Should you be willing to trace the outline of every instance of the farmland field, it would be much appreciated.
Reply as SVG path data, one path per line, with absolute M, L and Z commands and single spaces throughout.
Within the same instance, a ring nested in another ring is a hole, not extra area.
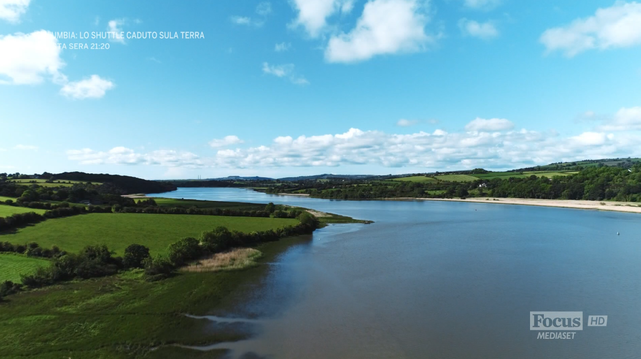
M 0 217 L 5 217 L 10 216 L 14 214 L 23 213 L 33 212 L 41 214 L 45 212 L 45 210 L 39 209 L 35 209 L 22 207 L 18 207 L 0 204 Z
M 86 182 L 67 180 L 56 180 L 51 183 L 47 182 L 47 180 L 43 179 L 12 179 L 8 181 L 24 185 L 35 185 L 45 187 L 71 187 L 75 184 L 80 183 L 84 183 Z M 91 182 L 91 184 L 99 185 L 102 183 L 95 182 Z
M 265 204 L 258 204 L 234 202 L 211 201 L 193 200 L 187 200 L 164 198 L 153 198 L 156 203 L 159 207 L 183 207 L 188 208 L 192 207 L 203 208 L 217 208 L 224 209 L 247 210 L 265 210 Z M 137 203 L 142 199 L 136 199 Z
M 0 282 L 8 280 L 15 282 L 20 282 L 20 274 L 30 274 L 40 267 L 49 265 L 49 261 L 43 259 L 28 257 L 24 255 L 12 254 L 0 254 Z
M 110 214 L 89 214 L 48 220 L 37 225 L 20 229 L 15 233 L 0 234 L 0 241 L 6 241 L 16 244 L 31 242 L 37 242 L 41 247 L 49 248 L 55 245 L 64 250 L 72 252 L 77 252 L 87 245 L 105 244 L 119 255 L 123 254 L 126 247 L 134 243 L 145 245 L 150 248 L 152 254 L 163 253 L 169 245 L 185 237 L 199 237 L 203 231 L 209 231 L 218 226 L 223 226 L 231 230 L 246 232 L 269 230 L 297 224 L 298 220 L 290 219 L 197 215 L 139 214 Z
M 435 177 L 437 179 L 442 181 L 455 182 L 472 182 L 478 180 L 478 178 L 470 175 L 452 174 L 450 175 L 439 175 Z
M 474 176 L 480 179 L 491 179 L 498 178 L 502 179 L 513 178 L 526 178 L 532 175 L 539 177 L 546 177 L 551 178 L 557 176 L 565 176 L 572 175 L 578 173 L 574 171 L 527 171 L 523 172 L 494 172 L 483 174 L 475 174 Z
M 421 176 L 411 176 L 409 177 L 404 177 L 392 179 L 395 181 L 408 182 L 433 182 L 436 180 L 435 179 L 431 177 Z
M 4 202 L 8 200 L 14 201 L 15 202 L 17 198 L 8 197 L 2 196 L 0 196 L 0 202 Z

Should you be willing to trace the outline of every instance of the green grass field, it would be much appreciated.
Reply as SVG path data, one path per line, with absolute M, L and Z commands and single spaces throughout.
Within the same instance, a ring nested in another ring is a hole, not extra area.
M 13 179 L 8 181 L 25 185 L 35 185 L 45 187 L 71 187 L 75 184 L 80 183 L 84 183 L 86 182 L 67 180 L 56 180 L 49 184 L 46 179 Z M 96 182 L 91 182 L 91 184 L 99 185 L 102 183 Z
M 18 199 L 16 198 L 10 197 L 0 196 L 0 202 L 4 202 L 8 200 L 12 200 L 14 202 Z
M 167 346 L 161 344 L 179 343 L 185 345 L 202 345 L 225 341 L 235 341 L 249 338 L 252 334 L 242 327 L 227 325 L 216 328 L 208 321 L 189 318 L 181 314 L 205 315 L 217 312 L 230 312 L 250 284 L 262 282 L 269 271 L 269 263 L 287 248 L 298 243 L 308 243 L 310 236 L 288 238 L 264 244 L 257 248 L 264 254 L 257 266 L 237 271 L 223 271 L 212 273 L 180 273 L 161 281 L 149 282 L 145 280 L 141 271 L 131 271 L 103 278 L 69 282 L 9 296 L 0 305 L 0 358 L 13 358 L 57 359 L 62 358 L 121 359 L 142 358 L 224 358 L 225 351 L 202 352 Z M 148 350 L 160 346 L 155 352 Z
M 532 175 L 539 177 L 546 177 L 551 178 L 557 176 L 564 176 L 573 175 L 579 172 L 573 171 L 526 171 L 522 173 L 516 172 L 493 172 L 485 174 L 479 174 L 473 175 L 481 179 L 490 179 L 499 178 L 503 179 L 512 178 L 526 178 Z
M 396 178 L 392 180 L 394 181 L 407 182 L 433 182 L 436 180 L 435 179 L 431 177 L 421 176 L 409 176 L 411 177 L 406 177 Z
M 56 219 L 51 219 L 33 226 L 20 229 L 15 233 L 8 233 L 0 235 L 0 241 L 6 241 L 16 244 L 35 242 L 45 248 L 50 248 L 55 245 L 64 250 L 72 252 L 76 252 L 88 245 L 104 244 L 119 255 L 123 254 L 126 247 L 134 243 L 145 245 L 150 248 L 152 254 L 162 253 L 167 249 L 168 245 L 186 237 L 199 237 L 203 231 L 213 230 L 216 226 L 224 226 L 231 230 L 246 232 L 268 230 L 297 224 L 299 220 L 246 217 L 191 215 L 146 214 L 88 214 Z
M 44 266 L 48 266 L 50 262 L 43 259 L 28 257 L 24 255 L 12 254 L 0 254 L 0 282 L 8 280 L 19 283 L 21 274 L 31 274 L 39 267 Z
M 18 207 L 0 204 L 0 217 L 5 217 L 10 216 L 14 214 L 21 213 L 33 212 L 41 214 L 45 212 L 45 210 L 28 208 L 22 207 Z
M 448 175 L 441 175 L 435 176 L 435 178 L 442 181 L 455 182 L 472 182 L 478 180 L 478 178 L 470 175 L 452 174 Z
M 158 206 L 163 207 L 183 207 L 188 208 L 192 207 L 203 208 L 216 208 L 225 209 L 248 210 L 261 210 L 265 209 L 265 204 L 260 204 L 233 202 L 210 201 L 194 200 L 187 200 L 163 198 L 153 198 Z M 136 199 L 137 203 L 142 199 Z

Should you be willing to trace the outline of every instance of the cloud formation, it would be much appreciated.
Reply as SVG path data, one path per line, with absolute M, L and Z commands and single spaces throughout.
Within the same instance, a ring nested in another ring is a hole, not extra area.
M 325 52 L 325 57 L 328 62 L 336 62 L 349 63 L 367 60 L 377 55 L 413 52 L 422 50 L 432 38 L 426 34 L 424 29 L 428 20 L 423 3 L 416 0 L 371 0 L 365 5 L 362 15 L 358 20 L 355 28 L 348 33 L 344 33 L 331 37 Z
M 420 121 L 416 120 L 400 119 L 399 119 L 396 124 L 397 126 L 404 127 L 409 127 L 417 124 Z
M 291 4 L 298 13 L 297 18 L 289 25 L 292 27 L 303 27 L 309 35 L 314 38 L 320 35 L 327 25 L 326 19 L 337 12 L 348 13 L 353 9 L 354 0 L 292 0 Z
M 291 44 L 289 43 L 281 42 L 283 43 L 277 43 L 275 46 L 274 50 L 277 52 L 283 52 L 287 51 L 291 48 Z
M 506 119 L 501 119 L 497 118 L 489 119 L 476 118 L 465 126 L 465 131 L 483 131 L 487 132 L 500 131 L 510 130 L 514 128 L 514 124 L 510 121 Z
M 230 135 L 220 139 L 214 139 L 208 143 L 213 148 L 217 148 L 224 147 L 232 145 L 241 144 L 245 142 L 238 137 L 234 135 Z
M 123 31 L 122 26 L 126 23 L 125 19 L 115 19 L 109 21 L 108 24 L 107 30 L 114 33 L 114 37 L 109 39 L 111 40 L 109 41 L 125 44 L 125 41 L 124 36 L 121 36 L 121 32 Z
M 150 164 L 156 165 L 239 169 L 301 167 L 328 167 L 370 165 L 374 166 L 419 168 L 424 171 L 435 170 L 449 170 L 482 167 L 490 169 L 514 168 L 560 161 L 572 161 L 590 158 L 641 156 L 641 136 L 627 132 L 615 134 L 598 131 L 585 132 L 574 136 L 562 137 L 553 131 L 547 132 L 532 131 L 524 129 L 514 130 L 512 123 L 506 120 L 486 120 L 478 119 L 469 123 L 465 132 L 451 133 L 438 129 L 431 133 L 421 131 L 409 134 L 391 134 L 379 131 L 364 131 L 353 127 L 344 133 L 294 137 L 288 136 L 277 136 L 270 144 L 246 148 L 220 148 L 213 157 L 201 158 L 191 153 L 171 151 L 157 151 L 149 153 L 138 153 L 129 149 L 118 147 L 106 152 L 98 152 L 87 149 L 67 152 L 70 159 L 86 163 Z
M 26 12 L 28 7 L 30 3 L 30 0 L 0 0 L 0 19 L 6 21 L 10 23 L 17 23 L 20 21 L 20 17 Z
M 602 50 L 629 47 L 641 44 L 641 4 L 636 2 L 628 2 L 617 1 L 614 5 L 608 8 L 599 8 L 593 16 L 583 19 L 578 19 L 565 26 L 548 29 L 540 36 L 540 42 L 544 44 L 548 52 L 561 51 L 568 57 L 572 57 L 584 51 L 595 49 Z
M 295 73 L 295 65 L 291 64 L 275 65 L 271 65 L 264 61 L 262 68 L 263 73 L 275 76 L 281 78 L 287 78 L 293 83 L 297 85 L 308 85 L 309 81 L 303 77 Z
M 78 99 L 101 98 L 105 95 L 107 91 L 115 87 L 114 83 L 108 80 L 103 79 L 97 75 L 92 75 L 91 77 L 80 81 L 70 82 L 64 85 L 60 91 L 61 94 L 69 98 Z
M 58 47 L 58 42 L 52 32 L 41 30 L 29 34 L 17 33 L 13 35 L 0 36 L 0 80 L 0 84 L 36 84 L 42 82 L 45 78 L 53 80 L 55 82 L 63 82 L 67 79 L 62 75 L 60 71 L 65 65 L 63 61 L 60 57 L 61 51 Z
M 464 6 L 468 8 L 474 9 L 487 10 L 495 7 L 499 5 L 501 1 L 499 0 L 464 0 Z
M 261 2 L 256 7 L 255 11 L 259 18 L 254 18 L 246 16 L 231 16 L 230 19 L 232 23 L 239 25 L 251 26 L 260 27 L 265 24 L 266 17 L 272 13 L 272 7 L 270 2 Z
M 460 29 L 463 35 L 468 36 L 476 37 L 484 40 L 488 40 L 493 38 L 499 35 L 499 32 L 493 24 L 492 22 L 488 22 L 480 23 L 476 21 L 463 18 L 458 23 Z
M 141 153 L 137 153 L 132 149 L 124 147 L 115 147 L 106 152 L 96 151 L 87 148 L 80 150 L 71 150 L 67 151 L 67 158 L 85 165 L 106 164 L 133 165 L 155 165 L 167 167 L 189 167 L 194 168 L 204 165 L 197 155 L 189 152 L 182 152 L 170 150 L 160 150 L 145 154 Z
M 620 108 L 614 116 L 605 119 L 603 125 L 599 126 L 597 129 L 601 131 L 641 131 L 641 107 L 632 107 L 630 108 Z

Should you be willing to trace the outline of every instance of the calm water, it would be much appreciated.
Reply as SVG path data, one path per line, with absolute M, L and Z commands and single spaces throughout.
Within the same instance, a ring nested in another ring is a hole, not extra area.
M 249 340 L 212 346 L 233 349 L 233 358 L 252 352 L 260 357 L 295 358 L 640 358 L 641 348 L 641 215 L 632 214 L 536 207 L 469 203 L 371 201 L 364 202 L 336 201 L 267 195 L 242 189 L 181 188 L 177 191 L 158 195 L 163 197 L 290 204 L 377 221 L 369 225 L 333 225 L 315 232 L 312 240 L 292 245 L 275 259 L 263 281 L 251 284 L 231 313 L 213 313 L 220 316 L 250 319 L 255 336 Z M 571 340 L 536 340 L 537 332 L 529 330 L 529 311 L 583 311 L 585 322 L 588 315 L 608 315 L 608 327 L 585 327 Z M 221 319 L 212 316 L 212 326 Z

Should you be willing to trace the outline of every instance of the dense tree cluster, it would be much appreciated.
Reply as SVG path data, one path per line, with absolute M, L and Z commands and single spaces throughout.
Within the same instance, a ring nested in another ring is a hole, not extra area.
M 26 225 L 38 223 L 45 220 L 45 217 L 41 215 L 34 212 L 30 212 L 26 213 L 14 214 L 5 218 L 0 217 L 0 231 L 4 231 L 26 226 Z
M 177 267 L 181 266 L 190 261 L 209 255 L 221 252 L 232 248 L 253 246 L 262 243 L 278 240 L 285 237 L 312 233 L 319 225 L 318 219 L 308 213 L 304 212 L 299 215 L 300 224 L 277 229 L 257 232 L 245 233 L 237 231 L 230 231 L 224 227 L 218 227 L 212 231 L 203 233 L 200 239 L 190 238 L 185 238 L 170 245 L 167 256 L 158 256 L 154 258 L 149 258 L 146 262 L 146 273 L 154 278 L 162 277 L 168 275 Z
M 261 217 L 288 218 L 298 218 L 303 211 L 299 209 L 282 206 L 275 206 L 273 203 L 267 204 L 264 210 L 244 210 L 232 208 L 202 208 L 192 207 L 188 208 L 180 207 L 164 207 L 156 206 L 155 202 L 147 202 L 139 201 L 136 206 L 120 207 L 122 206 L 114 206 L 113 211 L 119 213 L 137 213 L 160 214 L 178 214 L 201 215 L 228 216 Z M 148 200 L 153 201 L 153 199 Z
M 31 288 L 35 288 L 53 284 L 62 281 L 72 280 L 76 278 L 87 279 L 97 277 L 101 277 L 117 273 L 119 269 L 123 269 L 122 259 L 118 257 L 113 257 L 111 253 L 106 246 L 102 245 L 84 247 L 78 254 L 70 253 L 61 256 L 55 257 L 49 267 L 41 267 L 37 269 L 35 273 L 21 276 L 21 283 Z
M 468 182 L 457 182 L 436 180 L 424 182 L 396 181 L 347 180 L 318 182 L 314 181 L 304 181 L 292 183 L 285 187 L 281 185 L 275 188 L 270 188 L 267 192 L 287 192 L 306 193 L 318 198 L 359 200 L 389 198 L 445 198 L 477 196 L 554 199 L 613 200 L 622 201 L 641 202 L 641 165 L 637 164 L 630 168 L 595 166 L 586 167 L 576 174 L 565 176 L 556 176 L 552 178 L 532 176 L 524 178 L 506 177 Z M 474 170 L 481 174 L 482 170 Z
M 78 254 L 64 252 L 55 246 L 50 249 L 43 249 L 36 243 L 29 243 L 25 245 L 18 245 L 5 242 L 0 244 L 0 252 L 13 252 L 30 256 L 51 258 L 51 266 L 38 268 L 35 273 L 21 276 L 22 284 L 31 288 L 36 288 L 74 279 L 86 279 L 111 275 L 123 269 L 144 268 L 151 281 L 163 278 L 170 274 L 177 268 L 192 260 L 237 247 L 247 247 L 270 241 L 275 241 L 285 237 L 312 233 L 319 225 L 317 218 L 306 212 L 302 212 L 299 216 L 300 223 L 295 226 L 290 226 L 273 230 L 247 233 L 236 231 L 230 231 L 224 227 L 217 227 L 213 231 L 203 233 L 200 239 L 190 238 L 184 238 L 170 245 L 166 256 L 160 255 L 152 258 L 147 247 L 137 244 L 132 244 L 125 249 L 124 257 L 114 257 L 112 252 L 104 245 L 85 246 Z M 7 284 L 9 289 L 5 290 L 4 295 L 10 292 L 14 286 Z
M 9 252 L 21 254 L 25 254 L 31 257 L 54 258 L 61 256 L 66 254 L 66 252 L 60 250 L 57 246 L 53 246 L 51 249 L 47 248 L 40 247 L 37 243 L 33 242 L 27 243 L 26 245 L 14 244 L 7 242 L 0 242 L 0 252 Z

